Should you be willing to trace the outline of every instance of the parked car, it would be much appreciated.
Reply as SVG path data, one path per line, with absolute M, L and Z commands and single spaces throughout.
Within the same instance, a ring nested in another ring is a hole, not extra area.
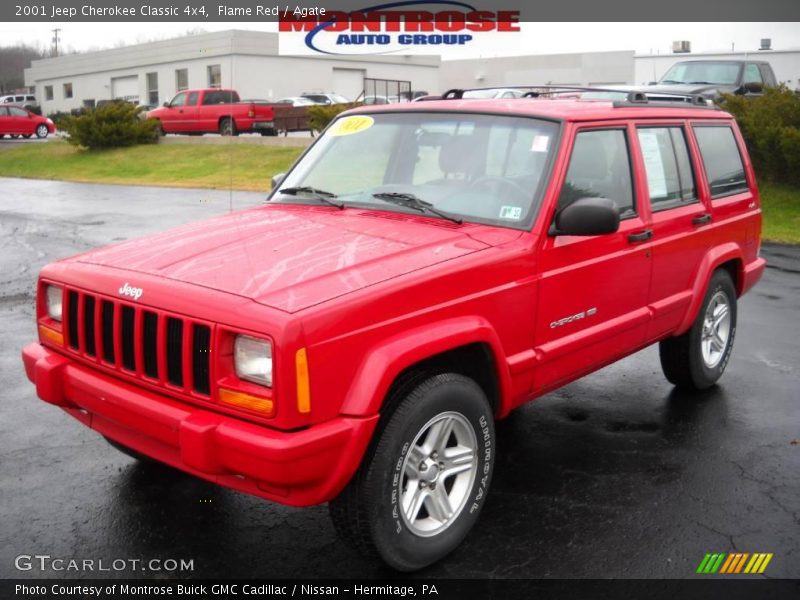
M 412 102 L 425 102 L 434 100 L 438 100 L 442 99 L 442 95 L 424 95 L 422 96 L 418 96 L 413 99 Z
M 30 108 L 38 107 L 39 105 L 34 95 L 28 94 L 16 94 L 12 95 L 0 96 L 0 105 L 12 105 L 22 107 L 27 109 Z
M 658 82 L 654 82 L 642 91 L 683 94 L 698 94 L 715 100 L 723 93 L 729 93 L 747 95 L 761 95 L 765 87 L 775 87 L 777 83 L 772 67 L 767 61 L 757 60 L 689 60 L 675 63 Z
M 364 96 L 362 100 L 362 104 L 368 105 L 391 104 L 389 97 L 380 95 L 370 95 L 368 96 Z
M 688 393 L 715 385 L 728 365 L 736 331 L 738 299 L 759 281 L 766 264 L 759 256 L 761 212 L 755 174 L 734 117 L 713 107 L 532 98 L 523 102 L 444 100 L 357 108 L 342 113 L 276 184 L 265 205 L 88 252 L 45 266 L 38 280 L 36 310 L 38 341 L 23 348 L 25 370 L 41 399 L 59 407 L 133 457 L 154 459 L 221 485 L 295 507 L 328 502 L 337 532 L 359 549 L 402 571 L 423 568 L 454 550 L 478 521 L 500 453 L 493 423 L 525 403 L 657 342 L 665 378 Z
M 523 96 L 525 90 L 505 88 L 496 88 L 494 89 L 490 89 L 468 90 L 464 92 L 463 98 L 468 99 L 510 99 L 519 98 Z
M 147 118 L 159 120 L 163 133 L 196 134 L 217 132 L 224 136 L 234 136 L 240 133 L 255 132 L 264 135 L 276 135 L 273 110 L 271 106 L 253 102 L 240 102 L 238 92 L 230 89 L 208 88 L 184 90 L 180 92 L 162 107 L 147 112 Z
M 312 93 L 303 93 L 301 96 L 308 99 L 317 104 L 327 105 L 349 103 L 350 101 L 346 98 L 338 94 L 332 93 L 319 93 L 316 92 Z
M 414 91 L 402 91 L 399 95 L 402 101 L 413 101 L 421 97 L 430 95 L 427 91 L 419 90 Z
M 309 106 L 313 106 L 319 104 L 311 99 L 299 96 L 294 97 L 288 97 L 277 100 L 275 103 L 280 104 L 288 104 L 296 107 Z
M 45 138 L 50 134 L 55 133 L 56 129 L 51 119 L 37 115 L 26 109 L 16 106 L 0 105 L 0 137 L 4 136 L 29 138 L 35 135 L 39 138 Z

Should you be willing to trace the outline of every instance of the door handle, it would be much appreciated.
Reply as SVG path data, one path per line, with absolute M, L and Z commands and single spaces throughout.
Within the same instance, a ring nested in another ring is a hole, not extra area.
M 706 213 L 706 214 L 701 215 L 692 219 L 692 225 L 700 225 L 711 222 L 712 218 L 711 214 Z
M 651 229 L 648 229 L 641 232 L 633 234 L 628 235 L 628 243 L 635 243 L 645 241 L 653 237 L 653 233 Z

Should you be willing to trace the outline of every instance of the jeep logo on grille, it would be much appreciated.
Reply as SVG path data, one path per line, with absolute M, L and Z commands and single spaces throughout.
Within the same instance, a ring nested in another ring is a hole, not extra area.
M 136 300 L 138 300 L 142 296 L 143 292 L 143 288 L 131 287 L 126 281 L 119 289 L 119 294 L 125 296 L 129 296 Z

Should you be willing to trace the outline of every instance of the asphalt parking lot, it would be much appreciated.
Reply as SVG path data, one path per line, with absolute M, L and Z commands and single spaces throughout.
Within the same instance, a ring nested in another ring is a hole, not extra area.
M 763 251 L 770 264 L 760 285 L 741 300 L 736 345 L 722 384 L 697 397 L 676 393 L 661 375 L 656 349 L 652 347 L 522 408 L 498 426 L 498 458 L 491 496 L 476 529 L 453 555 L 420 575 L 426 578 L 691 578 L 706 552 L 766 552 L 775 554 L 764 577 L 799 578 L 800 568 L 800 250 L 772 245 Z M 65 573 L 15 570 L 16 555 L 43 554 L 64 558 L 155 558 L 194 559 L 193 577 L 386 577 L 386 569 L 363 560 L 336 538 L 325 507 L 291 509 L 214 486 L 166 468 L 138 464 L 107 445 L 101 437 L 37 398 L 21 367 L 20 348 L 35 338 L 33 292 L 37 270 L 48 261 L 101 245 L 261 202 L 263 194 L 96 185 L 0 179 L 0 399 L 0 577 L 64 577 Z M 123 572 L 98 575 L 151 576 L 155 573 Z

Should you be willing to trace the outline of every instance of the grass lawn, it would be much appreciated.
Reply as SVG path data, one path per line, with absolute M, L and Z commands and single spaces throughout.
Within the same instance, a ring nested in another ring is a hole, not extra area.
M 81 151 L 59 139 L 46 143 L 24 144 L 0 153 L 0 176 L 37 178 L 85 182 L 264 191 L 269 189 L 272 175 L 286 170 L 301 152 L 302 148 L 236 144 L 160 144 L 93 152 Z M 763 183 L 760 187 L 764 217 L 763 240 L 800 244 L 800 189 L 788 186 Z
M 785 185 L 765 184 L 759 186 L 761 195 L 763 215 L 763 227 L 762 236 L 764 240 L 796 244 L 800 244 L 800 189 Z
M 286 171 L 303 148 L 266 146 L 243 144 L 158 144 L 89 152 L 80 150 L 61 140 L 54 140 L 47 143 L 33 143 L 0 152 L 0 176 L 102 183 L 268 191 L 272 174 Z

